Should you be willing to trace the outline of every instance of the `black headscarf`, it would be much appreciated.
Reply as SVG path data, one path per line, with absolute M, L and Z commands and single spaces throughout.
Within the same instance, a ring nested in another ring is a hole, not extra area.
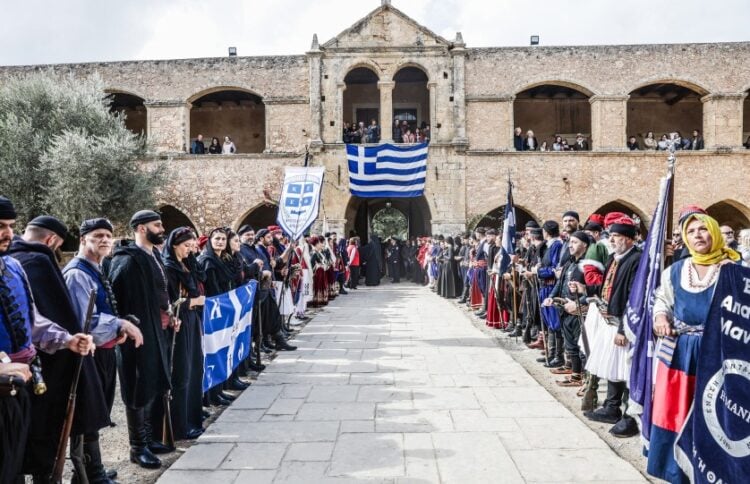
M 198 283 L 199 277 L 196 270 L 198 265 L 194 255 L 191 252 L 181 263 L 175 254 L 174 247 L 188 240 L 195 238 L 191 229 L 187 227 L 181 227 L 172 231 L 169 235 L 164 245 L 162 256 L 164 262 L 165 268 L 175 276 L 188 293 L 188 297 L 195 298 L 201 296 Z
M 238 275 L 236 268 L 233 263 L 233 259 L 230 254 L 229 243 L 229 237 L 227 237 L 227 248 L 223 253 L 221 258 L 217 255 L 212 246 L 211 240 L 214 234 L 219 231 L 227 235 L 227 231 L 223 228 L 215 228 L 208 235 L 208 241 L 203 251 L 199 256 L 198 261 L 202 268 L 206 271 L 210 268 L 215 270 L 216 274 L 221 280 L 217 282 L 223 284 L 233 285 Z

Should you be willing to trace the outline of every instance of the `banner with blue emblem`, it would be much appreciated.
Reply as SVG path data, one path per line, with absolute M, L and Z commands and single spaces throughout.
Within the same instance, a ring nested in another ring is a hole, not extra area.
M 292 240 L 298 240 L 318 217 L 325 167 L 286 167 L 282 191 L 277 218 L 278 224 Z
M 237 367 L 242 360 L 249 356 L 251 350 L 252 318 L 253 304 L 258 281 L 252 281 L 247 284 L 229 292 L 212 297 L 207 297 L 203 311 L 204 343 L 204 371 L 203 388 L 204 392 L 228 379 L 233 370 Z
M 675 459 L 692 483 L 729 483 L 744 482 L 750 475 L 750 270 L 734 264 L 729 264 L 722 267 L 715 289 L 712 305 L 702 338 L 695 380 L 695 396 L 691 411 L 675 445 Z

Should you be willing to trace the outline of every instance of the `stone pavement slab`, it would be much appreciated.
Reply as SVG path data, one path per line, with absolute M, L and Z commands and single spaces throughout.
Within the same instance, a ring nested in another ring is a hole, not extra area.
M 333 301 L 296 336 L 297 352 L 280 353 L 263 374 L 209 427 L 201 438 L 159 479 L 164 483 L 364 483 L 438 483 L 649 482 L 631 465 L 622 459 L 602 440 L 535 381 L 512 357 L 471 324 L 466 313 L 422 287 L 403 284 L 360 289 Z

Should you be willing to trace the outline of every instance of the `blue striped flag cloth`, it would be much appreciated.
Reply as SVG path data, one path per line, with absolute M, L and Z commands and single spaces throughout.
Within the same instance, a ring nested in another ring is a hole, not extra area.
M 395 197 L 417 197 L 423 195 L 425 184 L 428 143 L 421 143 L 407 146 L 388 144 L 381 144 L 376 146 L 346 145 L 351 194 L 362 198 Z

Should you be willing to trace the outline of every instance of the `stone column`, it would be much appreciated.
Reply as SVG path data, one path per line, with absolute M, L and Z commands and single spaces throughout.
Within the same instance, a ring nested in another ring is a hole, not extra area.
M 346 87 L 346 83 L 337 83 L 336 107 L 336 122 L 335 120 L 336 138 L 335 136 L 336 143 L 343 143 L 343 127 L 344 123 L 343 108 L 344 102 L 343 98 Z
M 307 53 L 309 59 L 310 73 L 310 85 L 309 102 L 311 119 L 310 124 L 310 144 L 311 148 L 317 148 L 323 145 L 321 134 L 322 119 L 321 86 L 321 74 L 322 52 L 318 44 L 317 35 L 314 35 L 311 51 Z
M 716 93 L 707 95 L 701 98 L 703 105 L 703 132 L 705 148 L 740 147 L 744 141 L 742 137 L 743 107 L 746 93 Z M 683 136 L 692 137 L 692 133 L 684 133 Z
M 625 151 L 627 140 L 626 128 L 627 124 L 627 107 L 628 95 L 594 95 L 589 100 L 591 107 L 591 149 L 595 151 Z
M 461 34 L 458 32 L 451 54 L 453 62 L 453 89 L 454 137 L 451 143 L 459 150 L 467 148 L 468 143 L 466 132 L 466 112 L 465 89 L 465 60 L 467 53 Z
M 393 121 L 393 90 L 395 86 L 395 81 L 379 81 L 377 84 L 380 95 L 380 114 L 381 136 L 381 142 L 388 143 L 392 143 Z
M 429 92 L 429 120 L 430 130 L 431 136 L 438 132 L 436 128 L 437 124 L 437 82 L 429 82 L 427 85 Z
M 189 151 L 190 139 L 189 125 L 191 104 L 181 101 L 153 101 L 144 103 L 147 111 L 147 138 L 153 145 L 158 153 L 185 153 Z

